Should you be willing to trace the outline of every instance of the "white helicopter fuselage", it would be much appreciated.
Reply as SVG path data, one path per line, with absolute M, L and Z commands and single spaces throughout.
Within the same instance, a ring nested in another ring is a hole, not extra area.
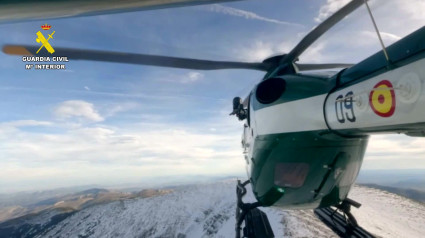
M 416 44 L 424 41 L 425 27 L 388 48 L 390 55 L 394 55 L 394 61 L 390 63 L 382 60 L 381 51 L 352 67 L 344 70 L 332 77 L 323 77 L 300 73 L 279 75 L 272 73 L 255 87 L 249 96 L 248 117 L 244 127 L 242 142 L 247 168 L 248 176 L 252 184 L 254 195 L 264 205 L 274 205 L 289 208 L 310 208 L 330 206 L 338 203 L 346 198 L 358 175 L 367 145 L 369 135 L 380 133 L 401 133 L 411 136 L 425 136 L 425 46 Z M 404 49 L 407 44 L 411 49 Z

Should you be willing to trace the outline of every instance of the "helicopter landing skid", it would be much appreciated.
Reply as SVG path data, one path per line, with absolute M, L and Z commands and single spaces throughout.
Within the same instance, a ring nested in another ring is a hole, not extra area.
M 350 199 L 346 198 L 343 202 L 334 208 L 330 207 L 322 208 L 318 208 L 314 210 L 315 215 L 338 235 L 341 237 L 354 238 L 374 238 L 375 236 L 360 227 L 351 212 L 351 206 L 358 208 L 362 205 Z
M 237 196 L 236 219 L 236 224 L 235 228 L 236 234 L 236 238 L 241 238 L 242 222 L 246 221 L 245 222 L 245 226 L 243 229 L 243 238 L 274 238 L 274 234 L 271 227 L 266 214 L 257 208 L 261 206 L 260 202 L 250 203 L 244 203 L 241 198 L 246 194 L 246 190 L 245 186 L 251 182 L 248 180 L 242 183 L 238 179 L 237 184 L 236 192 Z

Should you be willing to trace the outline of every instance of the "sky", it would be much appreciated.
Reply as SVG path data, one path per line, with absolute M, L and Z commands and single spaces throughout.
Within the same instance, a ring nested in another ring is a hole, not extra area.
M 244 175 L 245 170 L 240 141 L 243 124 L 229 115 L 233 96 L 245 96 L 263 76 L 261 72 L 246 70 L 198 71 L 86 61 L 71 61 L 66 64 L 67 70 L 51 71 L 26 70 L 20 58 L 0 53 L 0 76 L 0 193 L 90 184 L 117 184 L 136 183 L 159 177 L 234 175 Z M 3 24 L 0 25 L 0 44 L 35 44 L 35 34 L 43 23 L 49 23 L 55 31 L 52 46 L 70 47 L 220 60 L 260 61 L 270 56 L 287 52 L 312 29 L 347 2 L 338 0 L 316 1 L 271 0 L 267 1 L 243 1 L 210 5 L 85 17 Z M 381 49 L 365 7 L 361 7 L 326 34 L 299 58 L 302 63 L 337 62 L 355 63 Z M 425 138 L 412 138 L 402 135 L 381 135 L 371 137 L 362 169 L 425 169 Z M 370 4 L 385 44 L 390 44 L 424 25 L 425 0 L 371 0 Z

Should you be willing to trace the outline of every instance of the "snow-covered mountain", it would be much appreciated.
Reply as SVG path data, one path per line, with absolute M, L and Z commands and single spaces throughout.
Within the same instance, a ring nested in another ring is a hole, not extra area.
M 180 238 L 197 237 L 234 237 L 235 211 L 236 207 L 235 180 L 229 180 L 209 184 L 184 186 L 176 187 L 172 193 L 154 197 L 123 200 L 110 203 L 93 206 L 77 212 L 70 213 L 64 218 L 52 223 L 52 217 L 45 213 L 24 222 L 8 224 L 9 229 L 19 229 L 25 227 L 28 231 L 20 236 L 34 237 L 176 237 Z M 362 226 L 377 236 L 386 237 L 425 237 L 425 205 L 403 197 L 375 189 L 364 187 L 355 187 L 349 197 L 363 204 L 359 210 L 353 208 L 353 212 Z M 297 211 L 287 211 L 277 208 L 261 208 L 267 213 L 276 237 L 335 237 L 337 236 L 315 217 L 311 210 Z M 36 226 L 43 229 L 34 230 L 28 229 L 28 225 Z M 249 191 L 244 201 L 253 200 Z M 50 214 L 58 216 L 52 210 Z M 5 227 L 0 224 L 0 229 Z

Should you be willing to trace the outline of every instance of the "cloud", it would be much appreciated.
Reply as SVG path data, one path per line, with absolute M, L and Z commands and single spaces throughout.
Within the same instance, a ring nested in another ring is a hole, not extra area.
M 100 162 L 132 164 L 137 165 L 161 164 L 165 161 L 169 161 L 187 164 L 192 162 L 236 158 L 240 157 L 239 143 L 239 135 L 224 133 L 219 131 L 209 132 L 194 130 L 190 128 L 167 124 L 151 124 L 147 127 L 142 124 L 129 126 L 123 129 L 109 126 L 96 126 L 73 128 L 68 129 L 60 133 L 34 133 L 22 130 L 9 133 L 10 140 L 6 144 L 13 144 L 15 147 L 10 147 L 0 155 L 3 161 L 7 161 L 11 158 L 21 158 L 21 163 L 30 162 L 50 162 L 46 164 L 54 166 L 70 162 L 80 161 L 95 164 Z M 12 137 L 12 133 L 17 134 Z
M 401 0 L 376 0 L 368 2 L 377 25 L 382 34 L 390 33 L 402 37 L 416 29 L 423 26 L 423 22 L 425 21 L 425 16 L 423 13 L 423 9 L 425 9 L 425 2 L 422 0 L 411 0 L 407 1 Z M 330 16 L 349 2 L 349 0 L 328 0 L 324 5 L 320 7 L 318 14 L 314 19 L 315 22 L 321 22 Z M 373 29 L 371 20 L 365 6 L 360 6 L 358 10 L 350 14 L 350 23 L 360 24 L 369 29 Z
M 143 178 L 151 177 L 177 175 L 194 175 L 241 174 L 244 169 L 244 162 L 239 145 L 240 136 L 232 125 L 229 130 L 226 122 L 219 123 L 215 120 L 212 124 L 203 122 L 201 126 L 180 126 L 172 123 L 132 124 L 123 125 L 118 128 L 105 125 L 96 125 L 73 128 L 63 128 L 60 133 L 54 133 L 42 132 L 34 133 L 30 131 L 20 130 L 1 132 L 6 139 L 0 146 L 0 166 L 2 170 L 0 181 L 11 188 L 32 184 L 34 190 L 37 185 L 53 187 L 71 185 L 75 185 L 77 181 L 81 180 L 81 184 L 98 183 L 136 182 Z M 222 126 L 215 131 L 208 131 L 213 126 Z
M 321 22 L 328 18 L 329 17 L 338 10 L 347 4 L 351 0 L 327 0 L 326 4 L 325 4 L 320 8 L 318 16 L 315 19 L 314 17 L 315 22 Z
M 385 40 L 392 41 L 392 43 L 401 39 L 403 37 L 398 36 L 398 35 L 385 32 L 380 32 L 380 34 L 384 41 Z
M 424 162 L 425 149 L 423 146 L 425 138 L 411 137 L 404 135 L 373 135 L 370 139 L 365 156 L 364 167 L 366 169 L 425 169 L 425 160 Z
M 47 121 L 27 120 L 18 120 L 14 121 L 11 121 L 0 123 L 0 140 L 8 141 L 11 137 L 19 137 L 19 134 L 16 133 L 21 129 L 29 129 L 26 127 L 44 127 L 49 126 L 51 127 L 55 125 L 54 123 Z M 0 147 L 0 152 L 1 150 L 1 145 Z
M 407 1 L 399 0 L 376 0 L 374 1 L 370 1 L 371 8 L 378 27 L 381 32 L 387 32 L 398 36 L 403 37 L 417 29 L 423 27 L 425 20 L 425 14 L 423 14 L 425 7 L 425 1 L 421 0 L 411 0 Z
M 159 78 L 160 81 L 174 83 L 187 84 L 191 84 L 197 82 L 198 82 L 203 79 L 204 79 L 205 75 L 204 74 L 199 72 L 192 71 L 184 74 L 178 74 L 170 75 L 168 74 Z
M 260 16 L 255 13 L 230 7 L 217 4 L 212 4 L 214 5 L 208 6 L 208 10 L 210 11 L 224 14 L 238 17 L 242 17 L 246 19 L 257 20 L 272 23 L 283 25 L 302 26 L 302 25 L 294 23 L 268 18 Z
M 84 86 L 84 89 L 88 91 L 90 91 L 90 88 L 88 86 Z
M 395 34 L 384 32 L 380 31 L 380 35 L 383 41 L 387 44 L 391 44 L 403 38 Z M 361 38 L 364 42 L 367 39 L 371 39 L 366 41 L 368 42 L 377 43 L 379 39 L 378 38 L 377 33 L 374 31 L 363 31 L 359 34 L 361 34 Z
M 109 117 L 114 116 L 118 113 L 120 112 L 124 112 L 132 110 L 137 108 L 141 106 L 139 105 L 141 104 L 133 102 L 129 101 L 130 102 L 125 102 L 115 103 L 109 104 L 105 106 L 104 110 L 102 110 L 103 112 L 104 117 Z
M 182 83 L 192 83 L 200 80 L 204 78 L 204 75 L 202 73 L 196 72 L 191 72 L 187 73 L 185 76 L 184 75 L 180 81 Z
M 365 6 L 361 6 L 360 8 L 328 32 L 304 52 L 300 57 L 300 62 L 310 63 L 341 62 L 352 63 L 356 63 L 364 59 L 382 49 L 368 13 Z M 368 1 L 385 46 L 389 46 L 415 30 L 423 26 L 425 20 L 425 16 L 416 9 L 425 6 L 425 2 L 418 0 L 413 0 L 408 2 L 399 0 L 376 0 L 374 1 Z M 313 19 L 320 22 L 345 5 L 347 1 L 333 0 L 328 0 L 320 9 L 317 16 Z
M 329 55 L 325 54 L 323 51 L 325 50 L 328 43 L 329 42 L 324 41 L 311 45 L 302 55 L 302 59 L 309 63 L 318 63 L 329 62 L 332 60 L 329 60 Z
M 68 100 L 70 101 L 65 101 L 60 104 L 54 111 L 54 114 L 59 118 L 64 119 L 76 117 L 77 118 L 84 119 L 95 122 L 103 121 L 104 119 L 95 109 L 93 104 L 80 100 Z
M 425 153 L 425 149 L 423 146 L 424 138 L 413 137 L 409 137 L 404 135 L 386 135 L 384 136 L 380 135 L 376 135 L 371 138 L 368 149 L 368 158 L 372 160 L 393 159 L 401 158 L 405 157 L 410 159 L 414 159 L 423 160 Z
M 282 42 L 282 41 L 278 42 L 272 41 L 267 41 L 260 39 L 258 39 L 253 42 L 249 44 L 244 46 L 240 46 L 235 49 L 234 50 L 239 59 L 249 62 L 260 62 L 272 56 L 287 53 L 291 50 L 294 45 L 294 41 L 287 40 Z
M 2 123 L 1 122 L 0 126 L 20 127 L 35 126 L 49 126 L 53 125 L 53 123 L 48 121 L 27 120 L 26 120 L 16 120 L 18 121 L 14 121 Z

